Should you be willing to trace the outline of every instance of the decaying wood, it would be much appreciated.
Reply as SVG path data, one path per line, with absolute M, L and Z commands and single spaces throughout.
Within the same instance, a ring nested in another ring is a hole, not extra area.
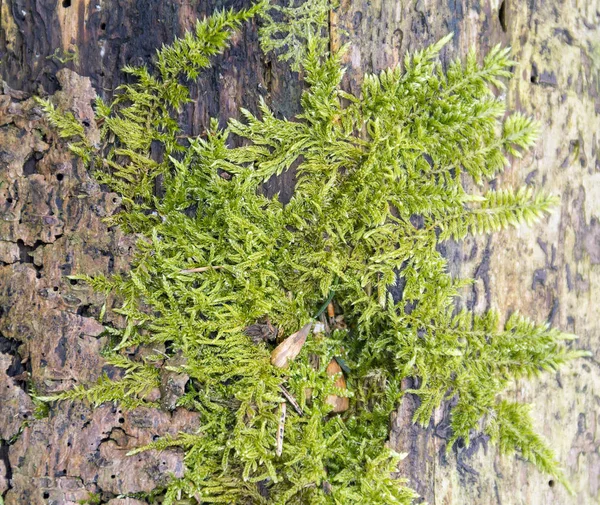
M 189 376 L 181 370 L 187 363 L 181 352 L 174 356 L 166 359 L 160 371 L 160 399 L 161 407 L 167 411 L 171 411 L 175 410 L 178 400 L 185 394 L 185 387 L 189 380 Z
M 6 505 L 74 504 L 97 492 L 110 505 L 139 505 L 137 500 L 116 497 L 121 494 L 149 490 L 162 483 L 167 473 L 182 474 L 182 455 L 174 450 L 126 457 L 128 450 L 161 434 L 196 429 L 197 416 L 178 408 L 172 414 L 152 408 L 123 413 L 107 405 L 93 411 L 81 404 L 63 404 L 51 409 L 48 419 L 34 420 L 30 386 L 45 394 L 95 379 L 102 373 L 117 374 L 98 354 L 105 342 L 95 321 L 104 300 L 81 284 L 70 282 L 64 275 L 95 272 L 108 274 L 127 270 L 134 239 L 102 224 L 102 217 L 119 210 L 119 196 L 102 190 L 41 121 L 39 112 L 24 92 L 54 92 L 66 85 L 61 100 L 82 119 L 91 119 L 89 81 L 69 72 L 56 73 L 65 67 L 88 77 L 99 93 L 107 97 L 122 80 L 121 66 L 148 62 L 155 49 L 192 26 L 196 18 L 215 9 L 217 2 L 84 0 L 67 0 L 59 2 L 0 0 L 0 71 L 7 82 L 0 97 L 0 489 Z M 600 221 L 600 132 L 600 0 L 493 0 L 482 2 L 467 0 L 343 0 L 339 10 L 331 16 L 331 45 L 336 48 L 350 39 L 345 80 L 350 89 L 358 90 L 362 74 L 400 63 L 406 50 L 421 48 L 453 30 L 456 38 L 444 52 L 445 59 L 463 55 L 473 45 L 483 51 L 500 42 L 513 46 L 519 65 L 507 93 L 510 107 L 533 115 L 543 123 L 543 136 L 531 156 L 513 162 L 496 184 L 526 183 L 561 195 L 561 208 L 543 224 L 443 246 L 453 274 L 476 278 L 463 303 L 480 311 L 493 306 L 507 312 L 517 310 L 580 336 L 576 346 L 592 350 L 594 358 L 579 361 L 540 382 L 519 381 L 511 395 L 533 403 L 537 428 L 549 438 L 577 493 L 573 498 L 530 465 L 513 458 L 503 458 L 479 436 L 469 448 L 456 447 L 447 455 L 448 410 L 442 407 L 426 430 L 411 424 L 418 399 L 407 394 L 391 420 L 390 447 L 408 454 L 398 469 L 431 505 L 512 505 L 589 505 L 597 503 L 600 489 L 599 413 L 600 395 Z M 298 112 L 299 82 L 283 64 L 262 56 L 257 46 L 256 23 L 249 24 L 236 39 L 235 45 L 192 86 L 198 101 L 183 111 L 187 134 L 199 134 L 211 116 L 237 116 L 239 105 L 254 111 L 261 95 L 279 116 L 292 117 Z M 290 173 L 272 181 L 265 190 L 287 202 L 293 190 L 294 174 Z M 113 315 L 110 324 L 122 323 Z
M 74 273 L 112 273 L 126 270 L 135 239 L 105 225 L 102 218 L 116 211 L 120 202 L 118 195 L 104 192 L 41 119 L 39 110 L 32 99 L 14 98 L 10 94 L 0 96 L 0 239 L 0 491 L 6 505 L 55 503 L 74 504 L 97 492 L 105 503 L 137 503 L 113 499 L 119 494 L 150 491 L 170 473 L 183 476 L 183 457 L 179 451 L 149 452 L 130 458 L 125 455 L 133 448 L 153 441 L 156 436 L 198 429 L 198 415 L 179 408 L 170 413 L 156 409 L 141 409 L 127 413 L 109 404 L 94 410 L 82 403 L 63 403 L 51 409 L 47 418 L 35 419 L 31 393 L 46 394 L 70 388 L 73 384 L 94 382 L 103 372 L 115 377 L 120 372 L 105 364 L 100 354 L 107 338 L 99 336 L 104 328 L 96 321 L 104 301 L 88 287 L 65 276 Z M 58 75 L 66 89 L 57 98 L 82 117 L 91 113 L 90 99 L 94 97 L 89 80 L 65 70 Z M 123 324 L 116 316 L 107 314 L 107 321 L 116 326 Z
M 268 318 L 263 322 L 259 322 L 249 326 L 245 329 L 245 333 L 256 343 L 265 342 L 275 342 L 278 336 L 281 329 L 276 328 L 273 326 Z

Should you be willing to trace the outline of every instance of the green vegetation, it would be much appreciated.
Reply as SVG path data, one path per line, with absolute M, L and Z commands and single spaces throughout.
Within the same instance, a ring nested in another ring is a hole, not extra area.
M 539 128 L 533 120 L 516 113 L 504 119 L 505 104 L 490 88 L 502 88 L 512 65 L 508 50 L 495 47 L 479 65 L 475 52 L 443 69 L 437 54 L 450 37 L 406 57 L 403 66 L 365 77 L 358 96 L 341 90 L 341 53 L 329 54 L 324 28 L 330 6 L 323 0 L 310 0 L 302 5 L 274 10 L 262 3 L 242 12 L 220 12 L 197 24 L 195 31 L 158 51 L 154 73 L 144 67 L 124 69 L 138 80 L 121 88 L 112 104 L 97 101 L 97 118 L 102 124 L 102 146 L 90 146 L 75 118 L 42 101 L 48 116 L 63 135 L 73 137 L 74 150 L 90 163 L 98 179 L 123 195 L 124 210 L 109 220 L 141 236 L 135 261 L 128 275 L 82 277 L 98 290 L 118 294 L 127 325 L 123 330 L 107 328 L 114 340 L 106 361 L 125 370 L 124 379 L 80 386 L 53 399 L 85 399 L 96 405 L 116 400 L 126 407 L 159 404 L 148 400 L 148 392 L 160 385 L 159 367 L 188 374 L 191 382 L 177 404 L 200 413 L 201 431 L 160 440 L 139 450 L 184 447 L 187 472 L 167 488 L 164 503 L 333 504 L 410 504 L 416 493 L 392 475 L 401 456 L 386 446 L 389 416 L 408 392 L 421 399 L 414 421 L 427 426 L 435 407 L 452 398 L 450 448 L 460 437 L 467 445 L 473 432 L 486 432 L 504 453 L 517 452 L 565 484 L 552 452 L 533 429 L 527 406 L 503 400 L 502 393 L 515 379 L 537 375 L 581 354 L 562 344 L 570 336 L 515 315 L 501 328 L 496 313 L 478 314 L 456 310 L 462 287 L 470 282 L 452 278 L 438 246 L 441 241 L 537 220 L 557 201 L 528 189 L 500 189 L 469 195 L 462 186 L 464 176 L 482 185 L 533 144 Z M 262 42 L 301 72 L 307 86 L 301 98 L 303 113 L 293 120 L 278 119 L 264 102 L 257 117 L 246 110 L 223 131 L 215 119 L 205 136 L 182 141 L 175 113 L 191 98 L 179 79 L 192 79 L 225 47 L 232 32 L 255 14 L 263 15 Z M 269 363 L 274 344 L 250 338 L 247 328 L 262 322 L 286 337 L 306 325 L 330 297 L 344 322 L 318 316 L 329 323 L 310 334 L 298 357 L 283 369 Z M 298 177 L 293 197 L 286 205 L 261 193 L 262 183 L 294 166 Z M 140 345 L 159 348 L 166 343 L 165 354 L 130 359 L 122 350 Z M 282 384 L 300 407 L 287 409 L 281 454 L 277 448 L 282 405 L 286 403 Z M 325 369 L 334 358 L 344 370 L 348 388 L 337 387 Z M 350 397 L 350 408 L 341 414 L 332 414 L 328 396 Z M 159 142 L 166 149 L 163 162 L 150 158 L 150 143 Z M 164 196 L 154 196 L 154 182 L 159 175 L 164 179 Z M 243 147 L 228 147 L 231 134 L 244 139 Z M 415 389 L 403 390 L 401 381 L 413 377 Z
M 62 64 L 65 64 L 70 62 L 79 63 L 79 54 L 77 46 L 72 46 L 74 47 L 67 50 L 56 48 L 53 54 L 49 55 L 46 59 L 51 59 L 56 61 Z

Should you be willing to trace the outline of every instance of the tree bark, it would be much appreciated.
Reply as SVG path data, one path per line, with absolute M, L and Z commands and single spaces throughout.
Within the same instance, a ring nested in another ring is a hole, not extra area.
M 126 457 L 127 451 L 164 434 L 196 428 L 196 414 L 179 409 L 172 413 L 150 408 L 124 412 L 109 404 L 93 410 L 80 403 L 55 406 L 44 419 L 33 419 L 32 392 L 58 391 L 114 371 L 105 367 L 99 352 L 104 343 L 96 320 L 104 300 L 65 275 L 89 272 L 126 272 L 134 239 L 104 225 L 102 217 L 119 210 L 119 196 L 101 188 L 45 124 L 29 95 L 59 92 L 58 98 L 83 120 L 93 117 L 90 102 L 94 92 L 106 97 L 123 81 L 122 65 L 149 63 L 156 49 L 191 27 L 196 19 L 223 5 L 219 2 L 139 0 L 0 0 L 0 70 L 6 83 L 0 101 L 0 493 L 6 504 L 74 504 L 95 493 L 112 505 L 144 503 L 117 495 L 151 490 L 164 484 L 167 473 L 182 474 L 182 454 L 174 450 Z M 537 427 L 551 442 L 577 493 L 573 497 L 530 465 L 512 457 L 500 457 L 483 436 L 446 454 L 448 410 L 441 407 L 426 430 L 410 422 L 418 401 L 408 394 L 391 419 L 390 445 L 408 455 L 399 471 L 430 505 L 597 504 L 600 484 L 600 308 L 600 158 L 600 0 L 354 0 L 344 0 L 330 20 L 331 45 L 335 48 L 348 41 L 346 86 L 357 91 L 363 74 L 399 64 L 407 50 L 419 49 L 453 30 L 455 37 L 443 54 L 445 60 L 464 55 L 474 45 L 481 54 L 497 43 L 512 45 L 518 64 L 508 90 L 509 107 L 535 116 L 543 125 L 542 137 L 530 155 L 514 162 L 497 181 L 498 186 L 526 183 L 561 196 L 561 207 L 543 224 L 444 245 L 453 274 L 477 280 L 465 296 L 465 304 L 478 311 L 496 307 L 506 314 L 515 310 L 580 336 L 575 346 L 593 351 L 594 357 L 573 363 L 554 376 L 518 383 L 510 395 L 533 403 Z M 183 112 L 188 133 L 199 134 L 211 117 L 237 117 L 240 105 L 254 111 L 261 95 L 281 117 L 297 114 L 301 84 L 286 66 L 259 52 L 255 23 L 248 24 L 235 39 L 233 46 L 191 87 L 195 102 Z M 287 200 L 293 190 L 293 173 L 272 182 L 266 190 Z

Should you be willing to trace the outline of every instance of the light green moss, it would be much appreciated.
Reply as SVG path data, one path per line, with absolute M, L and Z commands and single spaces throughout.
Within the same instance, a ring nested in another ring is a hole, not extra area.
M 442 241 L 539 219 L 556 199 L 527 189 L 503 189 L 468 195 L 461 184 L 464 176 L 484 185 L 534 142 L 538 128 L 534 121 L 518 113 L 504 119 L 504 103 L 489 87 L 502 88 L 512 63 L 507 50 L 495 47 L 479 66 L 475 53 L 443 70 L 437 54 L 449 38 L 405 58 L 404 67 L 365 76 L 360 95 L 342 91 L 340 53 L 328 54 L 324 28 L 330 6 L 322 0 L 310 0 L 301 6 L 271 11 L 262 3 L 245 12 L 220 12 L 197 25 L 195 31 L 158 52 L 155 74 L 144 68 L 127 68 L 139 81 L 122 87 L 113 104 L 97 103 L 97 117 L 102 120 L 103 146 L 90 147 L 72 115 L 64 115 L 42 101 L 50 118 L 65 136 L 75 136 L 75 150 L 93 163 L 97 178 L 122 194 L 125 210 L 109 219 L 142 237 L 129 275 L 84 277 L 99 291 L 118 293 L 127 322 L 125 330 L 107 329 L 115 340 L 106 360 L 126 371 L 117 384 L 104 377 L 96 386 L 82 385 L 53 399 L 85 399 L 95 404 L 116 400 L 128 407 L 147 404 L 147 393 L 159 385 L 158 355 L 131 362 L 122 349 L 170 342 L 169 354 L 181 353 L 186 364 L 172 368 L 190 376 L 191 385 L 178 404 L 201 413 L 201 431 L 161 440 L 139 450 L 177 446 L 185 449 L 186 474 L 167 488 L 164 503 L 409 504 L 416 494 L 393 476 L 400 455 L 386 447 L 389 417 L 402 399 L 401 379 L 414 376 L 420 403 L 414 421 L 427 425 L 436 406 L 453 397 L 450 446 L 460 437 L 468 444 L 472 432 L 487 432 L 504 453 L 517 452 L 565 483 L 550 449 L 533 430 L 527 407 L 502 400 L 502 392 L 515 379 L 553 369 L 579 354 L 562 344 L 570 336 L 514 315 L 502 328 L 495 313 L 455 312 L 463 281 L 452 278 L 437 245 Z M 180 144 L 175 113 L 189 98 L 180 77 L 195 78 L 212 55 L 222 51 L 234 29 L 256 13 L 263 13 L 262 42 L 267 49 L 275 49 L 304 75 L 303 113 L 292 121 L 276 118 L 265 102 L 258 117 L 243 109 L 243 119 L 219 131 L 216 120 L 205 136 Z M 347 325 L 310 335 L 299 357 L 284 371 L 270 365 L 271 344 L 253 342 L 244 331 L 251 325 L 267 319 L 286 336 L 310 321 L 326 299 L 332 298 Z M 262 183 L 296 164 L 297 180 L 293 198 L 285 205 L 260 193 Z M 281 457 L 275 451 L 283 384 L 296 399 L 303 413 L 288 408 Z M 345 366 L 349 389 L 339 390 L 324 369 L 334 357 Z M 350 410 L 335 416 L 325 399 L 331 394 L 350 396 Z M 167 153 L 163 162 L 152 161 L 149 151 L 152 141 L 162 142 Z M 243 148 L 228 147 L 231 132 L 247 140 Z M 154 179 L 164 178 L 165 196 L 153 195 Z

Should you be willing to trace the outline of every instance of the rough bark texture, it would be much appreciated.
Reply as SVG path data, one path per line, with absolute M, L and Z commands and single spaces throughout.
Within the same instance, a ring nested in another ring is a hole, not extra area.
M 190 27 L 195 19 L 221 5 L 213 2 L 142 0 L 0 0 L 0 70 L 4 79 L 17 93 L 5 85 L 0 103 L 0 492 L 6 504 L 73 504 L 95 493 L 112 505 L 137 505 L 143 502 L 117 495 L 150 490 L 164 483 L 165 475 L 182 473 L 181 452 L 169 451 L 126 457 L 128 450 L 163 434 L 195 429 L 198 420 L 192 412 L 142 409 L 127 413 L 109 405 L 93 411 L 81 404 L 61 404 L 42 420 L 33 419 L 32 388 L 45 394 L 95 379 L 101 372 L 117 373 L 103 364 L 101 328 L 95 321 L 103 302 L 99 296 L 64 276 L 73 273 L 126 271 L 134 239 L 104 225 L 101 217 L 119 210 L 119 196 L 103 191 L 44 123 L 28 94 L 62 91 L 59 99 L 94 129 L 89 101 L 95 91 L 108 96 L 123 77 L 118 68 L 149 61 L 155 49 Z M 454 30 L 455 38 L 443 57 L 462 56 L 471 45 L 484 51 L 498 42 L 512 45 L 520 62 L 508 93 L 509 106 L 534 115 L 543 125 L 543 134 L 532 154 L 508 168 L 497 185 L 527 183 L 561 195 L 562 206 L 550 219 L 532 229 L 523 228 L 445 246 L 454 273 L 477 279 L 465 302 L 479 311 L 494 306 L 507 313 L 516 310 L 581 336 L 576 346 L 594 351 L 594 357 L 574 363 L 555 376 L 516 385 L 514 397 L 533 402 L 537 427 L 548 437 L 564 465 L 577 493 L 572 497 L 533 467 L 517 459 L 502 457 L 480 437 L 468 449 L 457 447 L 446 455 L 447 411 L 441 408 L 427 430 L 410 423 L 417 399 L 407 396 L 392 419 L 391 445 L 410 454 L 400 470 L 431 505 L 597 504 L 600 484 L 600 354 L 600 266 L 600 138 L 600 0 L 392 0 L 345 0 L 330 20 L 332 46 L 349 41 L 347 84 L 356 89 L 362 74 L 399 63 L 406 50 L 419 48 Z M 258 49 L 255 24 L 250 25 L 237 37 L 234 45 L 192 88 L 199 100 L 184 113 L 189 132 L 199 133 L 210 116 L 232 117 L 240 105 L 253 109 L 262 94 L 279 114 L 289 117 L 298 111 L 299 82 L 284 66 L 263 56 Z M 288 175 L 268 187 L 286 199 L 293 189 L 293 176 Z

